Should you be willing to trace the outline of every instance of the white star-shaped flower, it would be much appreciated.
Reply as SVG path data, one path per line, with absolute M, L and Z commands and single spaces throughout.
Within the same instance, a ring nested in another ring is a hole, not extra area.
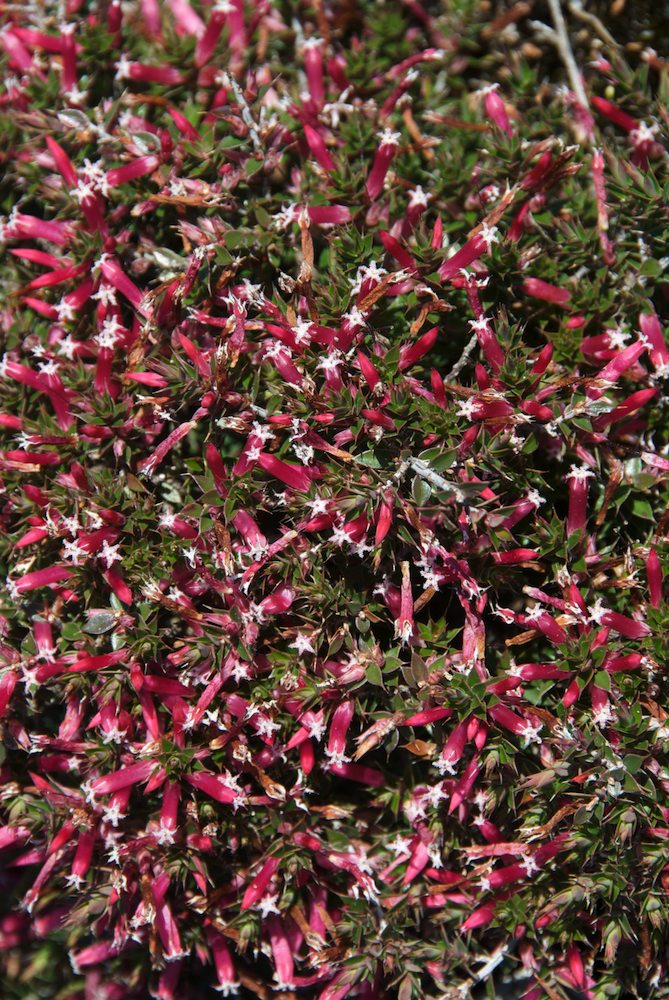
M 472 398 L 469 398 L 464 400 L 458 401 L 457 406 L 457 415 L 465 417 L 467 419 L 472 419 L 474 415 L 474 411 L 477 409 L 478 405 L 477 401 Z
M 274 732 L 280 730 L 280 725 L 272 720 L 269 716 L 261 716 L 257 721 L 256 726 L 258 734 L 265 737 L 271 738 Z
M 101 329 L 96 338 L 96 342 L 99 348 L 111 350 L 115 347 L 120 338 L 123 328 L 115 317 L 104 319 Z
M 305 505 L 309 507 L 313 516 L 327 512 L 330 500 L 321 497 L 317 497 L 313 500 L 307 501 Z
M 117 297 L 116 290 L 112 285 L 102 282 L 96 293 L 91 296 L 92 299 L 98 301 L 107 308 L 113 305 L 117 304 Z
M 409 207 L 427 207 L 430 197 L 428 193 L 424 191 L 422 187 L 419 184 L 415 189 L 410 192 L 409 201 Z
M 618 326 L 606 330 L 605 333 L 607 338 L 608 346 L 612 349 L 620 350 L 624 348 L 629 340 L 631 335 L 620 326 Z
M 58 373 L 59 365 L 58 361 L 55 359 L 50 359 L 45 362 L 42 362 L 39 366 L 40 373 L 49 376 L 54 375 Z
M 541 504 L 546 503 L 546 499 L 535 489 L 533 488 L 528 491 L 527 500 L 534 506 L 538 508 Z
M 73 320 L 76 314 L 74 304 L 63 299 L 58 303 L 57 307 L 58 319 L 61 323 Z
M 471 329 L 479 333 L 484 333 L 489 331 L 489 321 L 486 317 L 482 316 L 475 320 L 469 320 L 468 324 Z
M 308 721 L 304 720 L 302 722 L 303 727 L 308 731 L 310 738 L 314 739 L 318 742 L 322 741 L 326 728 L 325 720 L 320 719 L 313 719 Z
M 356 306 L 353 306 L 349 312 L 343 315 L 342 320 L 348 323 L 349 326 L 356 328 L 365 326 L 366 320 L 364 313 Z
M 336 766 L 340 767 L 350 762 L 350 758 L 342 751 L 332 751 L 326 748 L 325 754 L 328 759 L 328 763 L 324 765 L 326 770 Z
M 289 648 L 297 650 L 300 655 L 308 652 L 313 654 L 315 651 L 312 640 L 312 638 L 301 633 L 298 633 Z
M 72 561 L 74 565 L 79 565 L 88 557 L 88 552 L 83 548 L 79 544 L 76 540 L 72 541 L 65 540 L 63 543 L 64 552 L 63 556 L 64 558 Z
M 175 831 L 169 827 L 161 823 L 161 825 L 155 833 L 156 842 L 161 846 L 172 845 L 175 841 Z
M 350 536 L 344 528 L 336 527 L 330 537 L 330 541 L 334 544 L 340 547 L 351 542 Z
M 115 76 L 115 81 L 123 81 L 129 79 L 132 62 L 125 54 L 122 54 L 117 63 L 117 70 Z
M 69 360 L 73 359 L 79 342 L 72 338 L 70 334 L 68 334 L 59 340 L 55 346 L 58 353 Z
M 195 568 L 198 554 L 198 549 L 194 546 L 190 546 L 190 547 L 182 549 L 182 553 L 191 568 Z
M 122 557 L 119 552 L 119 544 L 111 545 L 105 540 L 99 553 L 99 557 L 105 564 L 107 569 L 110 569 L 114 562 L 120 561 Z
M 340 352 L 335 350 L 331 352 L 320 360 L 316 366 L 317 368 L 327 372 L 336 372 L 343 363 L 343 358 Z
M 584 465 L 579 467 L 572 465 L 569 472 L 566 477 L 567 479 L 571 479 L 578 482 L 584 482 L 588 479 L 594 477 L 593 471 Z
M 498 228 L 495 226 L 490 227 L 484 222 L 478 235 L 485 242 L 488 254 L 490 252 L 493 244 L 499 242 L 499 235 Z
M 294 334 L 296 343 L 300 345 L 308 345 L 311 341 L 313 325 L 310 321 L 306 321 L 302 319 L 298 319 L 292 329 Z
M 528 741 L 528 743 L 534 742 L 541 743 L 543 739 L 538 735 L 542 727 L 541 723 L 534 726 L 528 720 L 519 734 L 524 739 Z
M 256 905 L 256 908 L 261 914 L 264 920 L 271 914 L 280 915 L 280 911 L 277 906 L 278 899 L 278 895 L 266 895 L 261 898 Z
M 401 139 L 401 132 L 393 132 L 390 128 L 385 128 L 382 132 L 377 135 L 380 145 L 391 146 L 398 146 Z
M 389 842 L 386 846 L 388 850 L 398 856 L 406 854 L 410 854 L 411 841 L 411 837 L 404 837 L 397 835 L 393 841 Z
M 126 814 L 122 814 L 120 807 L 116 802 L 107 806 L 104 811 L 102 818 L 104 822 L 108 822 L 115 828 L 118 826 L 119 820 L 126 818 Z

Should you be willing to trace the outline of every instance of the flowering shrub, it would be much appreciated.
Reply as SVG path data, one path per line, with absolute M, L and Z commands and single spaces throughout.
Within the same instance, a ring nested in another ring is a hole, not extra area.
M 1 473 L 0 713 L 5 749 L 0 764 L 0 965 L 4 996 L 97 1000 L 229 996 L 449 998 L 514 975 L 513 996 L 656 996 L 669 967 L 669 731 L 666 592 L 669 458 L 667 313 L 667 65 L 650 50 L 631 68 L 595 19 L 548 26 L 529 21 L 530 3 L 505 6 L 493 21 L 489 3 L 329 3 L 67 2 L 4 5 L 3 66 Z M 584 70 L 575 77 L 570 31 Z

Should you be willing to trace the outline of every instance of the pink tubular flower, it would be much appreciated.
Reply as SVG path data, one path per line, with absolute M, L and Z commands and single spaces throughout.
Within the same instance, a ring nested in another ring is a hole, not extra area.
M 106 258 L 101 265 L 101 272 L 105 279 L 124 296 L 143 317 L 148 318 L 151 314 L 150 308 L 144 304 L 144 296 L 141 291 L 124 272 L 119 261 L 114 258 Z
M 629 639 L 640 639 L 650 634 L 651 630 L 646 623 L 637 621 L 614 611 L 604 608 L 602 600 L 598 599 L 593 607 L 589 609 L 590 620 L 596 624 L 615 631 Z
M 173 430 L 168 436 L 141 464 L 140 472 L 144 475 L 151 477 L 154 473 L 156 469 L 175 445 L 185 437 L 196 425 L 196 421 L 192 420 L 186 422 Z
M 611 673 L 618 672 L 624 672 L 637 669 L 643 666 L 644 662 L 644 657 L 636 652 L 622 656 L 615 656 L 606 659 L 603 664 L 604 669 Z
M 169 963 L 176 962 L 188 955 L 189 950 L 183 948 L 178 926 L 166 897 L 169 886 L 169 880 L 166 875 L 153 880 L 152 891 L 155 904 L 155 925 L 162 947 L 164 960 Z
M 187 0 L 168 0 L 168 4 L 175 19 L 177 25 L 181 32 L 200 38 L 204 34 L 205 26 L 202 20 Z
M 436 707 L 427 709 L 414 714 L 407 718 L 400 724 L 403 726 L 417 726 L 428 725 L 436 721 L 450 717 L 453 713 L 453 709 L 442 707 Z
M 117 955 L 120 949 L 120 945 L 110 941 L 98 941 L 84 948 L 77 952 L 70 952 L 70 963 L 75 971 L 102 963 Z
M 641 389 L 627 397 L 625 400 L 608 413 L 598 415 L 593 421 L 593 425 L 598 432 L 613 424 L 631 415 L 644 407 L 659 394 L 659 389 L 649 389 Z
M 493 84 L 485 88 L 481 92 L 484 97 L 484 103 L 487 116 L 501 131 L 505 132 L 507 136 L 513 136 L 513 131 L 506 110 L 504 103 L 498 92 L 499 88 L 499 84 Z
M 258 459 L 258 463 L 264 470 L 290 487 L 300 492 L 308 492 L 311 486 L 311 478 L 302 468 L 284 462 L 271 454 L 265 453 L 261 453 Z
M 78 178 L 76 169 L 65 152 L 51 136 L 46 136 L 46 144 L 58 170 L 67 184 L 73 187 L 76 186 Z
M 322 107 L 324 99 L 323 58 L 323 43 L 321 39 L 312 36 L 304 42 L 303 49 L 305 69 L 307 80 L 307 86 L 313 106 L 318 110 Z
M 649 595 L 651 605 L 655 607 L 659 607 L 663 600 L 663 577 L 662 570 L 659 558 L 655 549 L 650 548 L 645 564 Z
M 295 978 L 294 969 L 293 949 L 287 937 L 283 922 L 279 917 L 271 916 L 267 922 L 268 934 L 276 971 L 275 976 L 275 981 L 279 990 L 286 990 L 293 986 Z
M 8 580 L 7 584 L 11 593 L 17 595 L 28 592 L 41 587 L 48 586 L 65 581 L 73 575 L 71 569 L 64 565 L 60 565 L 30 572 L 15 580 Z
M 567 521 L 567 530 L 568 534 L 585 529 L 587 513 L 588 479 L 593 478 L 594 473 L 585 466 L 579 467 L 572 465 L 567 477 L 569 484 L 569 505 Z
M 195 53 L 195 63 L 198 68 L 204 66 L 211 58 L 224 28 L 228 14 L 223 8 L 223 4 L 217 3 L 212 10 L 204 31 L 197 38 Z
M 238 993 L 240 985 L 237 979 L 235 967 L 232 955 L 224 937 L 213 926 L 208 926 L 206 930 L 207 942 L 211 950 L 218 981 L 214 988 L 224 996 L 233 996 Z
M 94 780 L 91 784 L 91 791 L 96 795 L 109 794 L 134 785 L 147 781 L 156 767 L 155 761 L 145 760 L 122 768 L 117 771 Z
M 232 782 L 226 783 L 225 777 L 203 770 L 185 775 L 185 780 L 195 788 L 200 790 L 222 804 L 231 805 L 237 810 L 245 801 L 245 794 L 234 786 Z
M 414 634 L 413 600 L 410 576 L 410 567 L 408 562 L 402 562 L 402 583 L 400 597 L 400 605 L 399 614 L 395 622 L 395 637 L 400 639 L 403 645 L 407 644 Z
M 142 176 L 153 173 L 160 163 L 159 157 L 152 155 L 145 155 L 137 158 L 131 162 L 119 167 L 110 169 L 106 175 L 106 180 L 110 187 L 114 187 L 131 181 Z
M 345 755 L 346 738 L 354 713 L 354 703 L 350 700 L 341 703 L 333 713 L 330 725 L 328 743 L 325 753 L 328 760 L 328 769 L 343 764 L 348 764 L 350 759 Z
M 401 243 L 397 240 L 388 232 L 380 231 L 379 237 L 385 249 L 400 265 L 404 270 L 410 274 L 417 274 L 417 266 L 411 254 L 403 247 Z
M 395 156 L 401 138 L 400 133 L 393 132 L 389 129 L 385 129 L 379 136 L 379 145 L 376 151 L 371 169 L 366 184 L 367 194 L 371 201 L 375 200 L 382 191 L 388 170 Z
M 600 399 L 608 387 L 606 383 L 613 384 L 627 371 L 635 364 L 647 348 L 645 342 L 637 341 L 617 353 L 604 367 L 597 375 L 597 380 L 605 384 L 604 387 L 588 386 L 585 394 L 591 399 Z
M 609 222 L 604 175 L 604 160 L 600 150 L 595 150 L 592 155 L 591 164 L 591 171 L 597 206 L 597 221 L 598 231 L 603 260 L 607 266 L 612 266 L 615 262 L 615 252 L 611 241 L 608 235 Z
M 69 242 L 71 230 L 70 223 L 44 220 L 21 213 L 14 213 L 7 227 L 6 238 L 33 239 L 46 240 L 60 246 L 64 246 Z
M 78 889 L 83 883 L 91 864 L 96 837 L 97 835 L 95 830 L 83 830 L 79 835 L 76 849 L 68 882 L 73 885 Z
M 5 669 L 0 677 L 0 719 L 4 718 L 11 701 L 12 695 L 18 681 L 19 677 L 18 671 L 13 669 Z
M 380 377 L 375 367 L 366 355 L 362 352 L 358 350 L 357 355 L 358 363 L 362 374 L 373 393 L 380 381 Z
M 467 932 L 478 928 L 487 926 L 493 919 L 495 914 L 495 902 L 489 902 L 475 909 L 465 920 L 460 927 L 461 932 Z
M 151 82 L 168 86 L 181 83 L 183 79 L 182 75 L 175 67 L 167 66 L 155 66 L 137 62 L 129 61 L 122 55 L 117 64 L 116 79 L 121 80 L 129 80 L 137 82 Z
M 560 288 L 541 279 L 533 278 L 527 278 L 523 283 L 523 290 L 526 294 L 544 301 L 563 306 L 567 305 L 571 298 L 571 293 L 568 289 Z
M 225 484 L 227 476 L 227 470 L 222 460 L 220 453 L 213 443 L 209 442 L 206 447 L 205 454 L 206 465 L 213 478 L 215 487 L 221 496 L 227 496 L 227 490 Z
M 547 150 L 540 155 L 536 163 L 528 173 L 524 176 L 520 182 L 520 186 L 523 190 L 531 192 L 536 190 L 542 187 L 553 163 L 553 155 L 551 151 Z
M 324 140 L 319 132 L 309 124 L 304 125 L 305 136 L 310 150 L 314 158 L 325 171 L 332 172 L 336 169 L 336 165 L 334 161 L 327 150 Z
M 385 492 L 377 511 L 375 538 L 375 545 L 379 546 L 388 533 L 392 524 L 393 494 L 391 490 Z
M 270 882 L 278 870 L 280 863 L 280 859 L 276 858 L 269 858 L 261 867 L 258 873 L 252 880 L 247 887 L 244 894 L 241 905 L 242 911 L 248 909 L 256 904 L 263 896 Z
M 500 565 L 510 565 L 521 564 L 530 561 L 535 560 L 540 557 L 540 553 L 536 550 L 523 548 L 519 548 L 498 552 L 492 553 L 491 558 Z
M 469 798 L 475 783 L 481 771 L 481 767 L 478 754 L 475 754 L 467 765 L 453 792 L 449 803 L 448 810 L 449 815 L 466 803 Z
M 541 740 L 538 734 L 541 728 L 541 723 L 537 720 L 536 724 L 532 722 L 529 718 L 519 716 L 505 705 L 499 704 L 490 708 L 488 713 L 493 720 L 516 735 L 527 740 L 541 742 Z
M 439 327 L 433 327 L 416 341 L 408 344 L 401 345 L 399 354 L 398 367 L 398 371 L 403 371 L 412 366 L 433 348 L 437 341 L 439 334 Z
M 441 774 L 447 773 L 450 774 L 455 774 L 455 765 L 462 757 L 466 743 L 469 720 L 465 720 L 457 724 L 451 733 L 443 748 L 440 756 L 434 765 Z
M 636 119 L 626 113 L 606 99 L 595 96 L 592 99 L 592 104 L 599 112 L 624 130 L 629 133 L 637 127 L 638 123 Z
M 309 207 L 307 211 L 310 221 L 316 225 L 342 225 L 351 221 L 351 214 L 350 209 L 343 205 L 334 204 L 327 206 L 319 206 Z
M 459 275 L 462 270 L 476 261 L 485 254 L 489 254 L 493 245 L 500 238 L 496 227 L 483 223 L 476 234 L 467 241 L 462 248 L 447 258 L 439 268 L 439 275 L 442 281 L 450 280 Z
M 28 50 L 23 44 L 16 29 L 8 28 L 0 36 L 0 42 L 6 51 L 9 58 L 9 64 L 16 69 L 19 69 L 22 73 L 31 74 L 34 68 L 33 62 L 33 58 Z
M 669 374 L 669 347 L 666 343 L 658 316 L 654 313 L 642 313 L 639 318 L 639 323 L 642 334 L 648 344 L 649 358 L 658 374 Z

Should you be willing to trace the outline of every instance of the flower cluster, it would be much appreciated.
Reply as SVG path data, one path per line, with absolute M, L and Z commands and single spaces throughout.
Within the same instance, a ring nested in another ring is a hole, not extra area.
M 647 82 L 667 64 L 629 68 L 617 50 L 586 65 L 590 112 L 533 79 L 547 73 L 523 3 L 487 24 L 472 3 L 305 4 L 196 0 L 5 5 L 1 52 L 3 303 L 0 312 L 0 726 L 0 977 L 12 996 L 56 995 L 79 1000 L 193 1000 L 211 995 L 442 998 L 518 972 L 524 997 L 621 997 L 642 982 L 647 997 L 669 973 L 669 733 L 666 672 L 669 467 L 666 117 Z M 522 31 L 535 68 L 516 58 Z

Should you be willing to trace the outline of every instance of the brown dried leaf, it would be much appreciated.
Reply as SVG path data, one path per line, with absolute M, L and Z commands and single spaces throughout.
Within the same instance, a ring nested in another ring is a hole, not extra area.
M 423 759 L 432 759 L 437 751 L 437 747 L 436 743 L 429 741 L 415 740 L 406 744 L 401 744 L 400 747 L 407 750 L 412 754 Z

